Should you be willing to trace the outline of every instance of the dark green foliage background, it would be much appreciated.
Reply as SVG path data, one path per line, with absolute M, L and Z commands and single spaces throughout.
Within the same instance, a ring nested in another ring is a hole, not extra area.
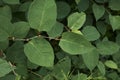
M 120 80 L 120 22 L 120 0 L 0 0 L 0 80 Z

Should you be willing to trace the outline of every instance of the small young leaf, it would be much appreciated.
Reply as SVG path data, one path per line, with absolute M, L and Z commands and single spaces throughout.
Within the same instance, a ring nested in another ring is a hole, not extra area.
M 85 22 L 86 20 L 86 14 L 82 12 L 80 13 L 77 12 L 72 14 L 68 17 L 68 27 L 72 30 L 77 30 L 81 28 Z
M 105 66 L 104 65 L 100 60 L 98 65 L 97 65 L 99 70 L 104 77 L 105 74 Z
M 105 63 L 106 66 L 113 69 L 118 69 L 118 68 L 117 64 L 113 61 L 111 60 L 107 60 Z
M 105 12 L 105 8 L 102 6 L 95 4 L 93 4 L 92 9 L 93 7 L 93 12 L 96 19 L 96 21 L 101 18 L 104 14 Z
M 119 30 L 120 28 L 120 23 L 119 25 L 120 17 L 120 16 L 115 16 L 109 15 L 109 20 L 113 30 Z

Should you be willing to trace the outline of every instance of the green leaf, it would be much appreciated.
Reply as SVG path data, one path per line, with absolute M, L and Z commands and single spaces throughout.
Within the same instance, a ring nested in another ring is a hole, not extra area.
M 120 16 L 115 16 L 109 15 L 109 20 L 113 30 L 119 30 L 120 28 L 120 23 L 119 25 L 120 17 Z
M 119 47 L 120 49 L 119 45 L 113 42 L 109 41 L 103 41 L 105 42 L 101 42 L 97 43 L 97 47 L 99 52 L 100 52 L 101 55 L 111 55 L 117 52 L 118 50 L 119 52 Z
M 52 76 L 48 74 L 49 75 L 47 75 L 42 79 L 45 80 L 53 80 Z
M 19 75 L 26 77 L 28 76 L 27 73 L 27 67 L 26 63 L 18 63 L 16 66 L 15 72 Z
M 85 38 L 89 41 L 94 41 L 98 39 L 99 39 L 100 35 L 96 28 L 93 26 L 87 26 L 83 28 L 82 32 Z
M 61 1 L 57 1 L 56 3 L 57 7 L 57 17 L 58 19 L 62 19 L 66 17 L 69 13 L 71 9 L 70 8 L 69 4 L 68 4 L 65 2 Z M 63 7 L 64 5 L 64 9 Z
M 87 75 L 82 73 L 74 76 L 73 75 L 71 80 L 87 80 Z
M 72 30 L 73 33 L 77 33 L 78 34 L 83 35 L 81 31 L 79 30 Z
M 52 75 L 59 80 L 63 80 L 66 79 L 69 74 L 71 67 L 71 60 L 67 57 L 64 58 L 57 63 L 54 67 L 53 72 L 52 70 Z
M 77 12 L 72 14 L 68 17 L 68 27 L 73 30 L 76 30 L 81 28 L 82 27 L 86 20 L 86 14 L 82 12 L 80 13 Z
M 30 29 L 30 27 L 28 23 L 23 21 L 19 21 L 21 22 L 17 22 L 13 24 L 14 28 L 13 36 L 16 38 L 24 38 L 27 34 Z
M 61 35 L 63 31 L 64 25 L 58 22 L 56 22 L 50 31 L 47 32 L 50 38 L 51 37 L 57 37 Z
M 0 41 L 0 50 L 5 50 L 8 46 L 9 44 L 9 40 L 3 40 L 5 41 Z
M 56 20 L 57 13 L 56 9 L 56 5 L 54 0 L 34 0 L 30 6 L 28 13 L 28 20 L 31 27 L 31 28 L 36 29 L 39 31 L 47 31 L 51 30 L 52 26 L 55 24 Z
M 9 18 L 5 16 L 1 15 L 0 16 L 0 29 L 1 29 L 8 33 L 9 36 L 11 36 L 13 32 L 14 29 L 12 23 L 11 23 Z
M 106 76 L 109 78 L 113 80 L 120 80 L 119 78 L 119 74 L 117 74 L 117 71 L 116 73 L 115 71 L 110 73 Z
M 85 64 L 89 69 L 91 71 L 98 65 L 99 59 L 99 53 L 96 49 L 92 51 L 85 54 L 82 54 L 83 60 Z
M 96 19 L 96 21 L 100 19 L 104 14 L 105 12 L 105 8 L 102 6 L 95 4 L 94 3 L 92 7 L 94 15 Z
M 76 0 L 74 1 L 78 4 L 81 0 Z
M 104 64 L 100 61 L 99 60 L 99 64 L 97 66 L 102 75 L 104 76 L 106 71 L 105 68 Z
M 109 3 L 109 8 L 111 8 L 113 10 L 120 10 L 120 5 L 119 7 L 120 1 L 120 0 L 110 0 Z
M 20 80 L 21 78 L 21 76 L 19 75 L 17 76 L 16 76 L 15 80 Z
M 111 60 L 107 60 L 105 63 L 106 66 L 113 69 L 118 69 L 118 68 L 117 64 L 113 61 Z
M 0 29 L 0 41 L 2 41 L 7 40 L 9 36 L 4 30 Z
M 79 0 L 79 2 L 77 6 L 79 11 L 79 12 L 84 11 L 86 11 L 89 7 L 89 0 Z
M 106 24 L 102 21 L 98 21 L 96 24 L 97 29 L 102 35 L 106 35 L 105 34 L 107 30 Z
M 40 67 L 38 65 L 34 64 L 28 60 L 27 61 L 27 67 L 30 69 L 37 69 L 37 67 Z
M 27 57 L 31 62 L 41 66 L 50 67 L 52 67 L 54 62 L 54 55 L 53 50 L 51 46 L 46 40 L 41 38 L 42 39 L 38 38 L 36 39 L 34 39 L 28 43 L 24 46 L 24 51 Z
M 4 3 L 11 4 L 19 4 L 21 2 L 18 0 L 3 0 Z
M 1 7 L 0 8 L 0 15 L 2 15 L 6 17 L 11 20 L 12 19 L 12 15 L 11 12 L 12 14 L 11 9 L 10 7 L 6 5 L 7 6 Z
M 19 10 L 19 11 L 26 12 L 28 11 L 29 7 L 32 2 L 33 1 L 30 1 L 26 2 L 20 5 Z
M 3 77 L 0 78 L 0 80 L 15 80 L 15 75 L 11 74 L 7 75 Z
M 116 37 L 116 42 L 120 47 L 120 33 L 118 33 Z
M 81 54 L 87 53 L 93 50 L 94 48 L 82 35 L 70 32 L 65 32 L 65 34 L 64 32 L 60 41 L 59 46 L 66 52 L 67 52 L 72 55 Z
M 24 43 L 22 42 L 18 42 L 20 41 L 16 42 L 11 46 L 7 49 L 6 54 L 7 60 L 11 61 L 11 62 L 19 64 L 17 63 L 25 63 L 26 59 L 24 52 L 24 45 L 23 47 Z
M 104 3 L 110 0 L 94 0 L 99 3 Z
M 13 70 L 14 68 L 10 66 L 10 65 L 6 60 L 0 59 L 0 77 L 3 77 L 4 76 Z
M 120 51 L 120 49 L 118 52 L 112 55 L 113 60 L 119 65 L 120 63 L 120 53 L 119 55 Z

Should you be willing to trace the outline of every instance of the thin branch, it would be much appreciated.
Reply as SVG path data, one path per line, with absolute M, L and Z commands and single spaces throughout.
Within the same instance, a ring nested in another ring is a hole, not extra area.
M 18 74 L 14 71 L 16 70 L 12 69 L 13 74 L 16 76 L 18 76 Z M 10 64 L 11 68 L 14 67 L 10 61 L 8 63 Z
M 17 41 L 29 41 L 33 39 L 35 39 L 39 37 L 47 38 L 51 40 L 52 39 L 57 40 L 61 40 L 59 38 L 49 37 L 41 35 L 37 35 L 39 36 L 35 36 L 30 38 L 23 39 L 25 38 L 21 39 L 19 39 L 14 37 L 10 38 L 10 40 Z
M 71 30 L 66 26 L 64 26 L 66 30 L 70 32 Z
M 41 78 L 43 78 L 43 76 L 41 76 L 41 75 L 34 72 L 30 70 L 28 70 L 29 72 Z

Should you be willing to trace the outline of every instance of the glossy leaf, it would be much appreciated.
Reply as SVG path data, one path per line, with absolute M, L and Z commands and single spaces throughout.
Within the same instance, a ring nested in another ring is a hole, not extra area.
M 86 18 L 86 14 L 82 12 L 80 13 L 77 12 L 72 14 L 68 17 L 68 27 L 72 30 L 76 30 L 81 28 L 85 22 Z
M 41 38 L 42 39 L 38 38 L 36 39 L 34 39 L 28 43 L 24 46 L 24 51 L 27 57 L 31 62 L 41 66 L 50 67 L 52 67 L 54 63 L 53 64 L 54 60 L 54 57 L 53 50 L 51 46 L 46 40 Z
M 117 64 L 113 61 L 111 60 L 107 60 L 105 63 L 106 66 L 113 69 L 118 69 L 118 68 Z
M 93 50 L 94 48 L 83 36 L 75 33 L 69 32 L 65 32 L 65 34 L 64 32 L 60 41 L 59 46 L 66 52 L 67 52 L 72 55 L 81 54 L 87 53 Z
M 47 31 L 51 30 L 52 26 L 55 24 L 56 20 L 57 13 L 56 9 L 56 5 L 54 1 L 55 0 L 48 0 L 50 1 L 46 0 L 35 0 L 31 3 L 28 13 L 28 20 L 31 27 L 31 28 L 36 29 L 39 31 Z

